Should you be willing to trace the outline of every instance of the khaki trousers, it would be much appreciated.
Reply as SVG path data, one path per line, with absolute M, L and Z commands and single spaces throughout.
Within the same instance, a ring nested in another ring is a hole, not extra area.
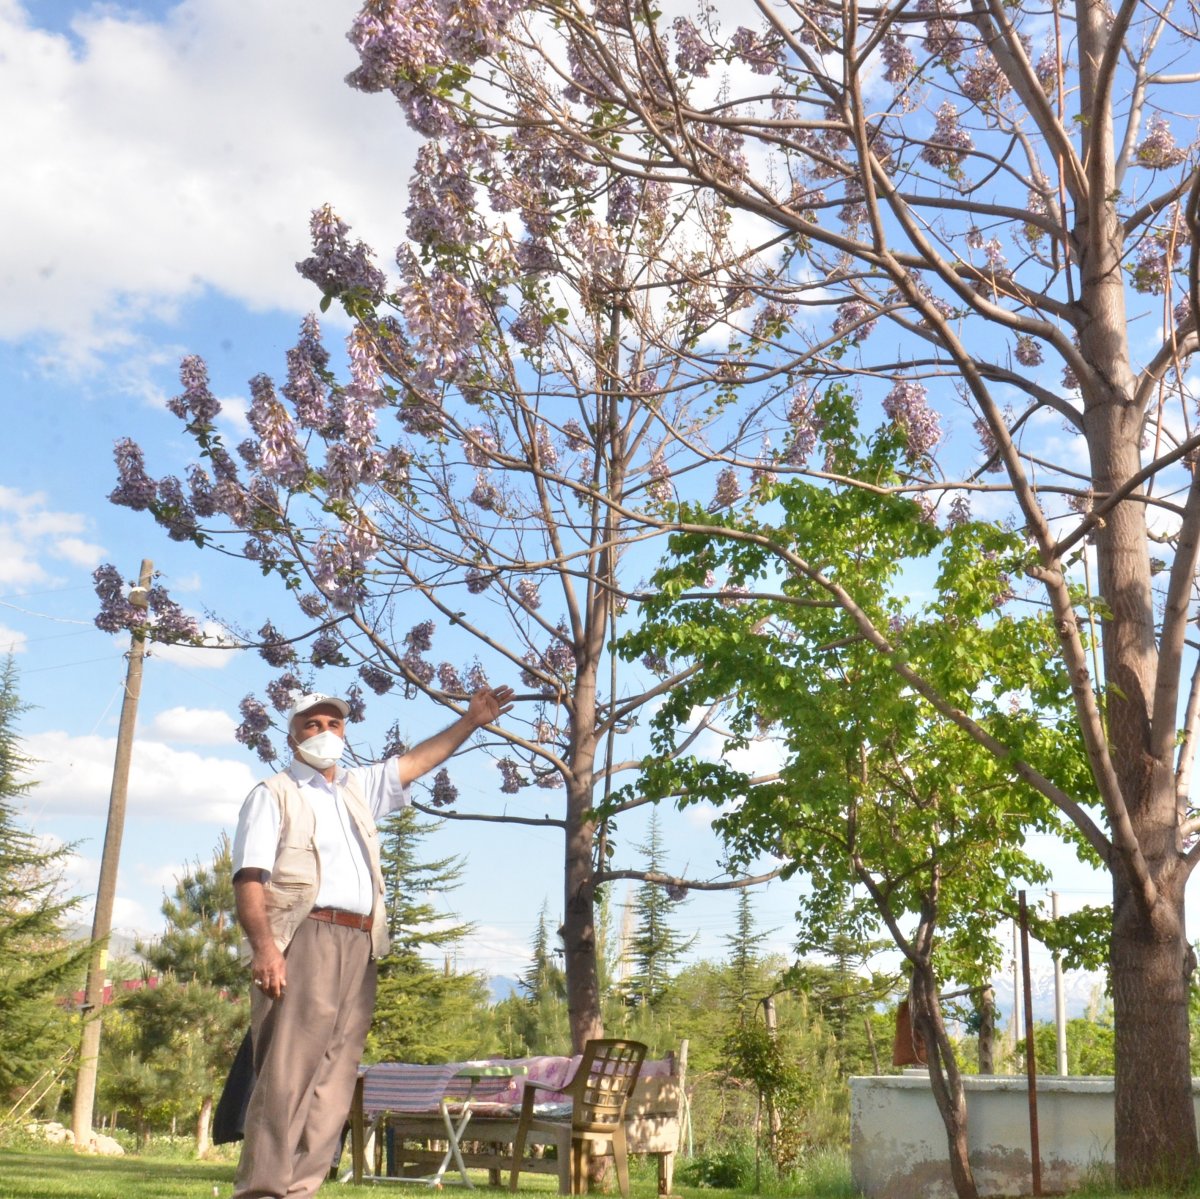
M 286 952 L 287 986 L 284 998 L 275 1002 L 254 991 L 251 1011 L 256 1079 L 247 1112 L 244 1143 L 235 1181 L 234 1199 L 309 1199 L 328 1175 L 352 1099 L 357 1070 L 375 1002 L 376 976 L 370 933 L 308 919 L 303 920 Z

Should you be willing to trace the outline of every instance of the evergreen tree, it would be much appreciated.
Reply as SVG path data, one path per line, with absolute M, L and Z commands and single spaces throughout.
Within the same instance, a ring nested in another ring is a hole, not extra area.
M 670 922 L 671 909 L 675 901 L 661 884 L 646 881 L 639 887 L 634 904 L 637 923 L 629 944 L 629 950 L 634 968 L 626 981 L 627 996 L 634 1005 L 654 1011 L 660 1007 L 667 995 L 673 969 L 696 938 L 685 938 Z M 651 815 L 647 843 L 636 848 L 645 856 L 645 873 L 653 875 L 662 873 L 664 855 L 660 818 L 655 810 Z
M 221 834 L 210 868 L 196 862 L 176 884 L 173 898 L 164 898 L 161 910 L 166 920 L 166 930 L 156 942 L 136 944 L 137 952 L 159 972 L 172 974 L 180 982 L 195 981 L 243 996 L 248 990 L 247 971 L 238 959 L 240 932 L 237 924 L 230 841 L 226 834 Z
M 728 1002 L 738 1020 L 745 1019 L 755 1004 L 770 988 L 759 949 L 767 934 L 756 930 L 751 896 L 748 887 L 738 891 L 735 932 L 725 939 L 730 951 L 728 962 L 729 980 Z
M 392 945 L 390 954 L 381 961 L 375 1016 L 365 1052 L 368 1059 L 419 1062 L 454 1060 L 480 1056 L 491 1051 L 494 1034 L 486 980 L 481 975 L 457 973 L 453 967 L 453 950 L 474 928 L 471 924 L 447 922 L 428 897 L 455 888 L 464 868 L 461 859 L 451 857 L 422 862 L 419 849 L 422 840 L 442 826 L 440 822 L 422 822 L 414 808 L 405 808 L 392 815 L 382 826 L 381 862 L 386 890 L 385 899 Z M 430 964 L 424 954 L 440 950 L 445 958 L 440 968 Z
M 153 1113 L 195 1120 L 196 1154 L 203 1155 L 209 1147 L 214 1101 L 249 1021 L 247 968 L 238 961 L 239 932 L 236 919 L 230 840 L 222 833 L 209 866 L 195 862 L 176 883 L 173 897 L 165 897 L 161 909 L 166 921 L 165 931 L 154 943 L 138 943 L 136 949 L 161 976 L 159 985 L 131 992 L 121 1000 L 121 1007 L 132 1016 L 132 1032 L 108 1060 L 111 1074 L 102 1084 L 103 1095 L 134 1112 L 142 1131 Z M 157 1079 L 152 1093 L 144 1090 L 143 1083 L 148 1071 Z
M 556 962 L 548 925 L 548 904 L 544 901 L 532 941 L 530 964 L 520 977 L 519 985 L 524 995 L 511 997 L 498 1006 L 497 1017 L 502 1023 L 507 1049 L 515 1048 L 517 1056 L 563 1052 L 571 1043 L 566 1001 L 566 979 L 564 969 Z
M 16 668 L 10 656 L 0 668 L 0 1095 L 11 1102 L 65 1052 L 71 1037 L 66 1013 L 54 999 L 69 987 L 89 948 L 86 944 L 69 944 L 63 933 L 63 921 L 77 901 L 61 898 L 61 868 L 71 847 L 46 850 L 18 823 L 18 805 L 36 784 L 28 777 L 33 761 L 24 753 L 15 725 L 26 707 L 18 697 Z

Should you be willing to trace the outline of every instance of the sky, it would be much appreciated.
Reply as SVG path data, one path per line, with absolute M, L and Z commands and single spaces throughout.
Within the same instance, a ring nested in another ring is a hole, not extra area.
M 309 213 L 327 202 L 386 260 L 403 232 L 406 183 L 416 142 L 390 98 L 356 93 L 343 82 L 356 57 L 345 37 L 357 0 L 154 0 L 125 4 L 0 0 L 0 146 L 7 168 L 0 186 L 0 220 L 8 234 L 0 271 L 0 393 L 10 449 L 0 476 L 0 651 L 13 653 L 27 710 L 19 725 L 38 785 L 26 800 L 25 823 L 49 842 L 71 845 L 68 884 L 81 897 L 80 920 L 89 925 L 102 848 L 128 640 L 96 631 L 91 571 L 110 561 L 129 579 L 149 557 L 176 599 L 200 618 L 215 610 L 237 625 L 257 630 L 275 602 L 245 565 L 168 541 L 146 516 L 110 505 L 113 441 L 131 435 L 145 448 L 152 474 L 178 468 L 188 450 L 164 402 L 178 392 L 178 359 L 193 352 L 207 359 L 226 434 L 243 436 L 247 380 L 261 370 L 279 376 L 301 319 L 319 297 L 293 268 L 307 254 Z M 262 769 L 233 738 L 239 700 L 271 677 L 266 664 L 252 654 L 157 648 L 145 665 L 114 919 L 117 931 L 150 937 L 162 928 L 161 899 L 189 863 L 208 861 L 222 832 L 233 833 L 239 804 Z M 429 839 L 429 856 L 464 855 L 463 886 L 440 900 L 447 912 L 478 925 L 459 953 L 458 966 L 510 977 L 522 970 L 543 904 L 554 927 L 559 914 L 561 846 L 556 831 L 454 822 Z M 662 813 L 669 869 L 711 876 L 720 853 L 708 808 Z M 677 911 L 681 928 L 699 934 L 692 953 L 719 959 L 736 921 L 731 897 L 696 894 Z M 771 948 L 786 952 L 800 884 L 772 884 L 756 896 L 755 914 Z M 1047 844 L 1065 909 L 1108 899 L 1103 880 L 1077 869 L 1067 852 Z M 500 775 L 483 768 L 456 772 L 464 807 L 498 798 Z M 394 713 L 411 742 L 446 722 L 430 704 L 398 702 Z M 626 817 L 622 839 L 636 846 L 645 827 Z

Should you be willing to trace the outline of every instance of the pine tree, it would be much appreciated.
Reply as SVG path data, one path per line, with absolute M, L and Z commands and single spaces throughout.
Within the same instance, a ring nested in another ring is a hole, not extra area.
M 209 1146 L 213 1103 L 249 1021 L 247 998 L 249 983 L 246 968 L 238 960 L 239 931 L 237 925 L 229 838 L 222 833 L 209 867 L 196 862 L 177 880 L 173 897 L 165 897 L 161 908 L 167 927 L 157 942 L 136 944 L 137 951 L 162 975 L 158 986 L 133 992 L 122 1000 L 122 1008 L 135 1014 L 135 1032 L 123 1057 L 112 1059 L 113 1076 L 103 1088 L 128 1099 L 148 1067 L 158 1079 L 155 1090 L 158 1110 L 194 1120 L 197 1153 L 202 1156 Z M 146 1109 L 137 1108 L 140 1121 Z
M 728 963 L 729 977 L 729 993 L 727 999 L 738 1019 L 744 1019 L 765 992 L 766 984 L 759 948 L 767 934 L 756 930 L 751 897 L 747 887 L 738 892 L 735 932 L 725 939 L 730 951 Z
M 415 810 L 407 807 L 394 814 L 382 826 L 381 862 L 392 951 L 381 961 L 375 1017 L 366 1048 L 367 1059 L 424 1062 L 458 1060 L 488 1053 L 494 1036 L 486 980 L 478 975 L 457 973 L 453 966 L 453 951 L 473 929 L 473 924 L 448 922 L 427 897 L 456 887 L 463 871 L 462 860 L 453 856 L 427 862 L 420 860 L 420 841 L 441 827 L 442 822 L 421 822 Z M 443 965 L 438 969 L 425 959 L 430 950 L 444 953 Z
M 666 998 L 673 968 L 694 942 L 695 937 L 686 938 L 671 925 L 669 916 L 674 902 L 661 884 L 646 882 L 639 887 L 634 904 L 637 925 L 628 947 L 634 968 L 626 982 L 627 995 L 636 1006 L 656 1010 Z M 647 843 L 637 847 L 644 856 L 646 873 L 662 873 L 664 857 L 660 818 L 655 810 L 651 815 Z
M 246 969 L 238 960 L 240 932 L 237 924 L 230 841 L 226 834 L 221 834 L 210 868 L 197 862 L 176 882 L 174 897 L 164 899 L 161 910 L 166 920 L 166 930 L 156 942 L 136 944 L 137 952 L 158 971 L 171 974 L 180 982 L 195 981 L 241 995 L 249 991 Z
M 0 1095 L 12 1101 L 66 1051 L 71 1036 L 65 1011 L 55 1000 L 69 986 L 89 951 L 87 944 L 69 944 L 64 935 L 62 922 L 77 902 L 61 897 L 61 871 L 70 846 L 45 849 L 18 823 L 18 805 L 36 784 L 28 776 L 33 762 L 24 752 L 16 730 L 17 719 L 27 708 L 18 697 L 16 668 L 10 656 L 0 670 Z

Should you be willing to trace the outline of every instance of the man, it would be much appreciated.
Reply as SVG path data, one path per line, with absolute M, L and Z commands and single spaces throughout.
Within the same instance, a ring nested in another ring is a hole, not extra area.
M 370 766 L 342 769 L 346 701 L 319 694 L 303 695 L 288 714 L 288 744 L 296 756 L 288 768 L 257 785 L 243 804 L 233 847 L 234 884 L 238 917 L 248 940 L 253 983 L 251 1021 L 256 1080 L 246 1115 L 245 1139 L 233 1199 L 308 1199 L 327 1176 L 351 1102 L 357 1069 L 374 1006 L 377 960 L 388 948 L 377 820 L 409 802 L 408 785 L 449 758 L 474 732 L 511 710 L 510 687 L 476 691 L 461 719 L 403 755 Z

